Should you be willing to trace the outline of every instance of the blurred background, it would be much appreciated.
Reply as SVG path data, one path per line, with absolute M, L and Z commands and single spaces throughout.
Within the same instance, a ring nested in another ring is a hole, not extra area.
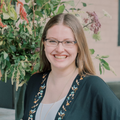
M 98 16 L 99 16 L 101 25 L 100 32 L 101 39 L 100 41 L 96 41 L 92 39 L 91 34 L 90 32 L 85 31 L 86 37 L 87 37 L 88 45 L 90 49 L 94 48 L 95 50 L 95 54 L 93 55 L 92 56 L 96 71 L 97 75 L 101 77 L 110 87 L 119 99 L 120 99 L 120 0 L 83 0 L 85 1 L 78 0 L 74 0 L 76 7 L 77 8 L 81 8 L 79 2 L 83 2 L 87 3 L 87 7 L 84 7 L 83 10 L 86 11 L 92 12 L 95 11 Z M 8 108 L 13 109 L 15 108 L 14 101 L 15 95 L 14 90 L 15 92 L 14 86 L 11 85 L 11 81 L 9 79 L 7 83 L 0 81 L 0 107 L 3 108 Z M 99 61 L 94 58 L 94 57 L 99 54 L 100 56 L 103 55 L 109 55 L 109 57 L 104 59 L 110 64 L 110 65 L 113 70 L 114 70 L 115 74 L 113 72 L 105 70 L 105 73 L 101 75 L 100 76 L 99 67 Z M 2 114 L 0 111 L 0 120 L 4 120 L 1 118 L 1 114 Z M 103 17 L 106 12 L 107 17 Z M 21 1 L 25 4 L 24 0 L 19 0 Z M 16 9 L 18 12 L 18 7 Z

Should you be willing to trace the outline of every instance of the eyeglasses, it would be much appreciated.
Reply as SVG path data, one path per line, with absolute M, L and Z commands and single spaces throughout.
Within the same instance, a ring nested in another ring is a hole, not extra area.
M 70 47 L 77 43 L 77 41 L 72 41 L 68 40 L 60 41 L 53 39 L 45 39 L 47 45 L 50 46 L 54 46 L 52 47 L 59 45 L 57 44 L 62 43 L 63 46 L 66 47 Z

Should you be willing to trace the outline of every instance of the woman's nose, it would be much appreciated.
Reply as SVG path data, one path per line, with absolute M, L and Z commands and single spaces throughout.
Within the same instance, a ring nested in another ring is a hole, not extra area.
M 56 47 L 56 51 L 59 52 L 63 52 L 64 50 L 63 44 L 61 43 L 59 43 Z

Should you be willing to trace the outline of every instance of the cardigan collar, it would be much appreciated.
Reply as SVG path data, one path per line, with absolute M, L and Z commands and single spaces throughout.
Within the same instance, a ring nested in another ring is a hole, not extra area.
M 78 91 L 80 80 L 84 79 L 78 75 L 80 74 L 78 74 L 74 80 L 70 89 L 64 101 L 58 111 L 56 115 L 55 120 L 64 120 L 67 116 L 68 112 L 67 111 L 71 108 L 72 104 L 78 93 Z M 34 98 L 33 104 L 30 111 L 29 110 L 29 115 L 28 120 L 33 120 L 35 119 L 35 115 L 38 107 L 43 98 L 45 94 L 47 81 L 48 76 L 50 72 L 47 72 L 49 73 L 43 74 L 42 79 L 42 81 L 38 91 Z

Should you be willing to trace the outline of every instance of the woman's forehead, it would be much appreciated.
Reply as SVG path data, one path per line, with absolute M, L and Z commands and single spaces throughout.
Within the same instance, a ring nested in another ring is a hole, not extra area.
M 63 25 L 59 24 L 61 25 L 55 25 L 48 29 L 46 36 L 48 37 L 52 37 L 65 38 L 63 37 L 67 38 L 71 38 L 74 39 L 74 35 L 72 30 L 67 26 Z

